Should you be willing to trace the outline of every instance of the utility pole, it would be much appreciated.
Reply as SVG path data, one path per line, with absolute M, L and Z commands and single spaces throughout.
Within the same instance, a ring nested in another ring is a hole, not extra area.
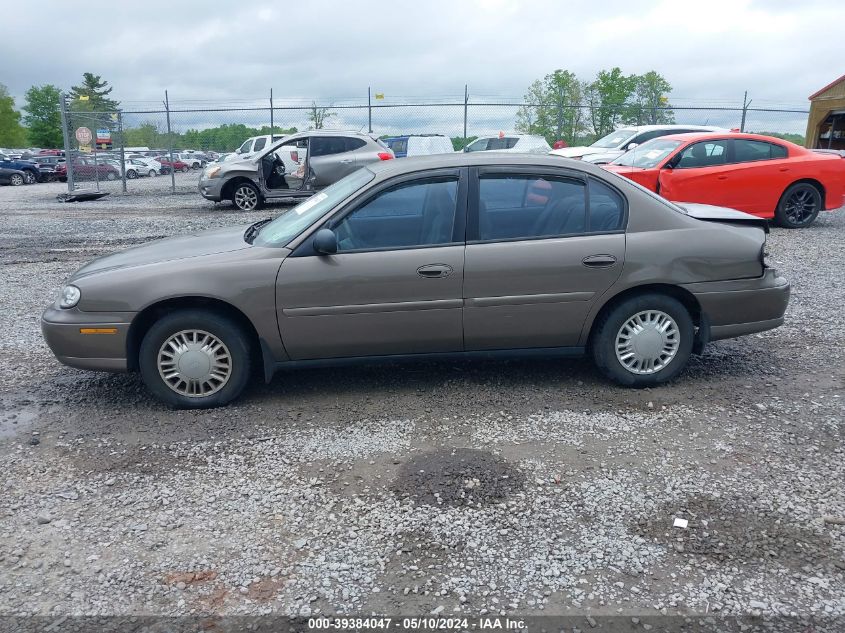
M 371 135 L 373 131 L 372 124 L 372 114 L 371 91 L 371 87 L 368 86 L 368 130 Z
M 747 100 L 747 91 L 745 91 L 744 94 L 742 112 L 740 128 L 740 132 L 744 132 L 745 130 L 746 117 L 747 109 L 751 102 Z
M 69 193 L 73 193 L 75 189 L 73 162 L 73 158 L 71 152 L 71 148 L 69 120 L 67 109 L 67 105 L 65 93 L 60 93 L 60 110 L 63 133 L 68 191 Z
M 170 163 L 171 183 L 172 193 L 175 193 L 175 171 L 173 155 L 173 140 L 171 126 L 168 91 L 165 89 L 165 99 L 166 117 L 168 137 L 169 151 Z
M 274 109 L 273 94 L 273 90 L 271 87 L 270 92 L 270 142 L 272 145 L 274 134 Z
M 466 144 L 467 136 L 467 131 L 468 109 L 468 84 L 465 84 L 464 108 L 463 123 L 463 134 L 464 144 Z

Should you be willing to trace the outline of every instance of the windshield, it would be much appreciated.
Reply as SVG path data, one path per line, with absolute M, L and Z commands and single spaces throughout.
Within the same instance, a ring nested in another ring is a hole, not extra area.
M 361 168 L 299 204 L 281 215 L 263 228 L 253 243 L 258 246 L 284 246 L 337 205 L 376 177 L 372 172 L 365 168 Z
M 655 139 L 635 148 L 620 156 L 612 162 L 612 164 L 626 166 L 648 169 L 656 166 L 660 163 L 680 145 L 682 141 L 659 139 Z
M 603 148 L 621 148 L 626 142 L 637 134 L 637 129 L 624 128 L 615 131 L 600 139 L 593 143 L 590 147 Z

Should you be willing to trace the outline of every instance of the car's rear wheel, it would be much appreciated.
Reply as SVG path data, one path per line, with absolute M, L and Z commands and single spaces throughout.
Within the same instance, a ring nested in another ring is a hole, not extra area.
M 262 199 L 259 190 L 254 184 L 247 182 L 243 182 L 236 185 L 232 195 L 232 201 L 237 208 L 243 211 L 252 211 L 261 207 Z
M 25 177 L 19 174 L 12 174 L 10 177 L 10 184 L 13 186 L 21 186 L 25 184 Z
M 249 340 L 239 325 L 230 319 L 210 311 L 198 310 L 184 310 L 166 316 L 154 323 L 142 340 L 139 355 L 139 365 L 143 380 L 152 393 L 165 402 L 179 408 L 208 408 L 225 405 L 240 395 L 248 382 L 251 370 L 250 347 Z
M 190 169 L 190 167 L 186 165 L 181 168 L 182 173 L 187 173 Z
M 792 185 L 786 190 L 779 201 L 775 214 L 775 218 L 780 226 L 787 228 L 804 228 L 813 224 L 822 206 L 822 194 L 815 185 L 805 182 L 800 182 Z
M 604 315 L 596 325 L 591 345 L 594 361 L 602 373 L 617 383 L 628 386 L 643 387 L 659 384 L 674 378 L 685 366 L 692 350 L 694 337 L 694 324 L 688 311 L 679 301 L 666 295 L 649 293 L 628 298 L 617 305 Z
M 24 180 L 25 184 L 34 184 L 37 180 L 37 179 L 34 174 L 28 171 L 24 171 Z
M 134 179 L 136 178 L 138 174 L 135 170 L 128 170 L 126 173 L 126 177 L 129 179 Z

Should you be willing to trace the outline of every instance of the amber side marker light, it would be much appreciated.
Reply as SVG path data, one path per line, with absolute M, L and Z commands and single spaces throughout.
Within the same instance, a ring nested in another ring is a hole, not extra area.
M 117 334 L 118 331 L 117 328 L 80 328 L 80 334 Z

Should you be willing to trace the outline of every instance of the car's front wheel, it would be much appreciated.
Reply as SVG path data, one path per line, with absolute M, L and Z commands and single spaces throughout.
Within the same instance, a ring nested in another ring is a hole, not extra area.
M 111 171 L 106 174 L 106 176 L 107 180 L 112 181 L 116 180 L 117 176 L 115 172 L 111 172 Z
M 166 316 L 154 323 L 143 339 L 139 353 L 139 366 L 145 384 L 160 400 L 179 408 L 209 408 L 225 405 L 239 396 L 247 384 L 251 371 L 250 344 L 241 327 L 231 319 L 210 311 L 200 310 L 184 310 Z
M 184 173 L 188 173 L 186 172 L 190 171 L 190 167 L 186 165 L 181 168 L 181 172 Z
M 262 199 L 259 190 L 254 184 L 247 182 L 237 184 L 232 194 L 232 201 L 237 208 L 243 211 L 252 211 L 261 207 Z
M 128 170 L 126 173 L 126 177 L 129 179 L 134 179 L 136 178 L 138 174 L 135 170 Z
M 18 174 L 12 174 L 10 177 L 10 184 L 13 186 L 21 186 L 25 184 L 25 177 Z
M 156 172 L 156 171 L 151 169 L 150 171 L 149 169 L 148 176 L 150 177 L 154 177 L 157 175 Z
M 659 384 L 672 379 L 684 368 L 692 351 L 694 336 L 694 324 L 688 311 L 679 301 L 666 295 L 649 293 L 632 297 L 621 302 L 604 315 L 596 325 L 591 344 L 593 358 L 598 368 L 613 381 L 626 386 L 643 387 Z
M 822 196 L 818 188 L 809 182 L 800 182 L 792 185 L 785 191 L 779 202 L 775 213 L 775 217 L 779 225 L 788 228 L 804 228 L 813 224 L 822 206 Z

